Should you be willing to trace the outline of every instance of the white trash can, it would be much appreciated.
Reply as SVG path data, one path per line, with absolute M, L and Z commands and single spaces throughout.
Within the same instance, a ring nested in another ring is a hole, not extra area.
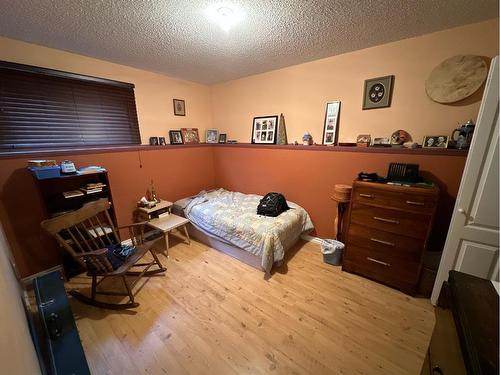
M 341 265 L 342 260 L 343 250 L 345 246 L 342 242 L 336 240 L 330 239 L 324 239 L 321 244 L 321 249 L 323 256 L 324 262 L 333 265 L 337 266 Z

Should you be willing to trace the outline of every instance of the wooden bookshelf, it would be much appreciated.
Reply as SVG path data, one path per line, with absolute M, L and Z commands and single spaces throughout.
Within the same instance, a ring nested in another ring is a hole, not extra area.
M 85 204 L 98 199 L 107 198 L 111 204 L 109 214 L 116 228 L 117 223 L 107 171 L 84 174 L 80 174 L 62 175 L 58 177 L 46 179 L 38 179 L 33 177 L 40 193 L 43 203 L 45 220 L 83 207 Z M 54 245 L 60 253 L 65 272 L 67 278 L 77 275 L 83 271 L 82 267 L 63 251 L 54 241 Z M 90 183 L 100 183 L 105 185 L 100 192 L 91 193 L 89 194 L 85 193 L 79 196 L 71 197 L 65 197 L 63 193 L 70 191 L 78 190 Z

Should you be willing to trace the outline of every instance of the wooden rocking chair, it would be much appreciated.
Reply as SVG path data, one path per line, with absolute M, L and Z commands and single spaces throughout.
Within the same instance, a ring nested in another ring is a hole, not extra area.
M 61 246 L 79 263 L 87 269 L 87 275 L 92 278 L 91 295 L 90 297 L 84 295 L 75 290 L 68 292 L 81 302 L 99 307 L 110 309 L 124 309 L 138 307 L 139 303 L 135 302 L 132 291 L 133 287 L 141 277 L 165 272 L 166 268 L 162 266 L 157 256 L 151 248 L 155 241 L 144 242 L 144 226 L 146 222 L 138 223 L 115 228 L 108 213 L 109 203 L 107 199 L 101 199 L 90 203 L 77 210 L 42 222 L 41 226 L 56 239 Z M 132 244 L 136 251 L 126 258 L 116 256 L 114 250 L 119 249 L 121 242 L 117 229 L 128 228 Z M 121 278 L 127 292 L 109 291 L 98 291 L 97 286 L 105 279 L 112 277 Z M 96 294 L 120 296 L 128 296 L 130 300 L 126 303 L 109 303 L 96 300 Z M 149 251 L 154 260 L 147 263 L 137 263 Z M 133 267 L 144 267 L 141 271 L 135 272 L 129 270 Z M 136 276 L 135 280 L 130 284 L 126 276 Z M 149 270 L 155 263 L 159 269 Z

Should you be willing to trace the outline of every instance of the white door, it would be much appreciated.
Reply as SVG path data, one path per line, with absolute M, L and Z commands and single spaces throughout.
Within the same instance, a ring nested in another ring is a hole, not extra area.
M 443 282 L 448 279 L 448 273 L 451 269 L 488 279 L 499 281 L 499 158 L 499 69 L 497 56 L 492 61 L 480 108 L 476 126 L 464 171 L 451 222 L 431 298 L 431 302 L 436 305 Z

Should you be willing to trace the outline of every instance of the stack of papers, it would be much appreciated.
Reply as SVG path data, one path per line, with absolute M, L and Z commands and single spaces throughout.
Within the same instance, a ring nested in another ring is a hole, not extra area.
M 79 169 L 77 172 L 77 174 L 90 174 L 94 173 L 105 172 L 106 170 L 105 168 L 98 166 L 87 166 L 89 167 L 84 167 Z

